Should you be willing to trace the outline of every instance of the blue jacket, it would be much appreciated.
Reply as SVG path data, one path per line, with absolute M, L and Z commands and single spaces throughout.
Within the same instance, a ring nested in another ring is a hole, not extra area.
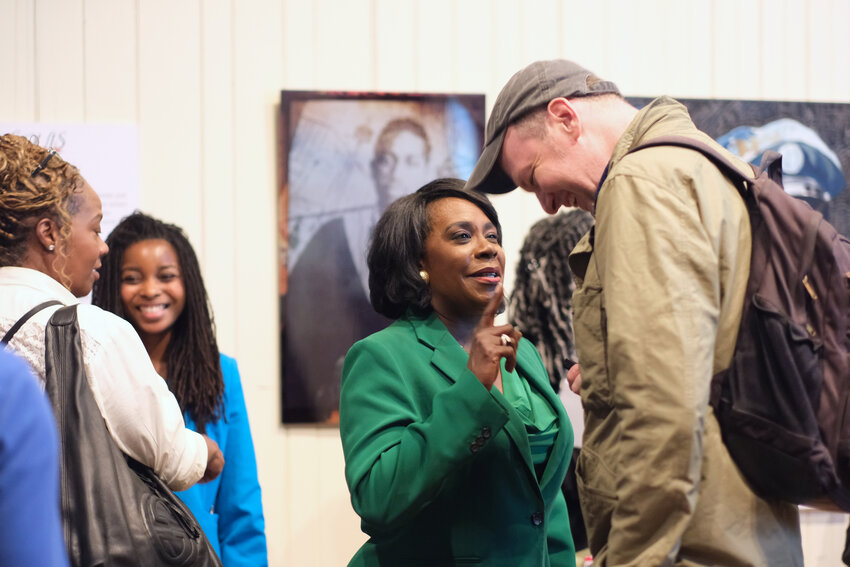
M 467 368 L 468 355 L 433 313 L 425 318 L 408 315 L 354 345 L 346 356 L 341 392 L 340 427 L 352 504 L 370 538 L 348 564 L 352 567 L 477 564 L 493 567 L 571 567 L 576 564 L 566 505 L 560 488 L 572 453 L 573 433 L 564 408 L 550 384 L 538 352 L 528 340 L 520 340 L 517 353 L 517 374 L 550 403 L 558 417 L 560 427 L 540 482 L 536 479 L 525 423 L 509 401 L 496 388 L 489 392 Z
M 68 561 L 63 540 L 59 506 L 59 440 L 51 406 L 23 359 L 0 346 L 0 527 L 0 565 L 41 565 L 53 567 L 68 566 Z
M 260 567 L 268 565 L 264 518 L 254 450 L 237 363 L 234 359 L 222 354 L 220 358 L 224 381 L 223 410 L 222 418 L 214 423 L 207 424 L 206 434 L 218 444 L 225 458 L 225 466 L 219 477 L 209 483 L 199 484 L 177 494 L 193 512 L 214 548 L 221 558 L 224 567 Z M 195 423 L 185 414 L 186 426 L 197 432 Z

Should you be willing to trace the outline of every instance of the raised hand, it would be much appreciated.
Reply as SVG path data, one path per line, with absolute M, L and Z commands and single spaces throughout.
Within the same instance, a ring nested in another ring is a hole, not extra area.
M 500 282 L 485 309 L 479 322 L 474 331 L 469 350 L 469 360 L 467 366 L 484 386 L 489 390 L 500 376 L 500 361 L 502 357 L 506 359 L 505 367 L 507 371 L 512 372 L 516 365 L 516 351 L 522 333 L 510 325 L 495 326 L 495 318 L 503 299 L 503 287 Z

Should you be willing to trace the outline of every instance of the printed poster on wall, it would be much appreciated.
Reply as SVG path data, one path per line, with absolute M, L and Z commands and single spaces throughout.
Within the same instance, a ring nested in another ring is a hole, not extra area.
M 122 218 L 133 212 L 139 205 L 138 129 L 136 125 L 113 125 L 76 123 L 0 122 L 0 134 L 10 133 L 24 136 L 32 142 L 49 149 L 55 149 L 62 158 L 77 167 L 85 178 L 101 198 L 103 208 L 102 237 L 106 237 Z

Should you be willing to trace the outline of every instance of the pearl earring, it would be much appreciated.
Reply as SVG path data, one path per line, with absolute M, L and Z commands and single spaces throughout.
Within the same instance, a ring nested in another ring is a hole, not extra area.
M 420 270 L 419 274 L 421 278 L 422 278 L 426 285 L 428 285 L 430 281 L 430 277 L 427 271 L 423 270 Z
M 55 246 L 54 244 L 50 244 L 47 248 L 49 252 L 53 252 L 55 250 Z

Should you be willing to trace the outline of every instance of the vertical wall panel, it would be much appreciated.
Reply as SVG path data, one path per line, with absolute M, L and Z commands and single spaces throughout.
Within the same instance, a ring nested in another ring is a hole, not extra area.
M 302 90 L 313 88 L 316 83 L 316 72 L 318 53 L 316 41 L 316 10 L 314 3 L 301 0 L 282 0 L 282 56 L 280 60 L 283 70 L 283 81 L 279 88 L 283 89 Z
M 752 0 L 741 2 L 737 0 L 715 0 L 713 4 L 713 20 L 714 24 L 712 41 L 708 48 L 712 51 L 714 84 L 711 91 L 703 96 L 710 98 L 757 98 L 761 90 L 763 73 L 760 59 L 762 30 L 760 0 Z
M 814 100 L 844 102 L 850 101 L 850 59 L 847 55 L 850 51 L 850 36 L 847 32 L 847 23 L 850 19 L 850 4 L 844 0 L 812 0 L 807 15 L 808 28 L 804 31 L 808 41 L 809 49 L 806 63 L 808 70 L 807 98 Z M 812 9 L 813 5 L 822 9 Z
M 135 0 L 84 0 L 84 47 L 85 67 L 84 104 L 86 120 L 96 122 L 133 123 L 137 122 L 138 98 L 137 74 L 127 71 L 134 69 L 137 61 L 137 44 L 136 32 L 137 14 L 135 8 Z
M 269 0 L 265 2 L 233 2 L 233 147 L 232 164 L 234 177 L 235 267 L 236 351 L 243 377 L 246 400 L 254 429 L 259 471 L 266 517 L 270 561 L 271 565 L 299 565 L 285 556 L 295 546 L 289 535 L 299 524 L 289 525 L 292 510 L 309 506 L 309 500 L 297 498 L 285 492 L 291 474 L 313 461 L 324 448 L 307 442 L 295 453 L 280 425 L 279 334 L 276 246 L 276 215 L 277 179 L 276 175 L 277 109 L 280 89 L 283 83 L 283 15 L 281 2 Z M 314 540 L 309 538 L 303 542 L 309 546 Z
M 54 121 L 79 122 L 85 119 L 83 99 L 84 93 L 85 62 L 83 57 L 84 27 L 82 0 L 57 1 L 53 0 L 42 0 L 35 3 L 35 89 L 36 119 L 42 121 Z
M 317 55 L 316 84 L 314 88 L 353 90 L 368 90 L 374 82 L 373 65 L 373 46 L 374 42 L 372 8 L 372 0 L 349 0 L 342 2 L 331 0 L 314 0 L 317 10 L 317 18 L 321 24 L 317 29 Z
M 706 97 L 711 88 L 713 68 L 710 50 L 705 48 L 710 44 L 712 36 L 712 17 L 711 4 L 707 2 L 681 2 L 677 0 L 666 0 L 659 8 L 663 14 L 665 27 L 657 30 L 657 35 L 664 40 L 659 47 L 662 52 L 658 55 L 664 58 L 665 64 L 662 69 L 663 79 L 654 85 L 640 85 L 640 92 L 630 93 L 654 96 L 660 94 L 668 94 L 680 97 Z
M 491 29 L 486 23 L 488 19 L 488 12 L 491 4 L 489 0 L 467 0 L 456 4 L 455 17 L 456 23 L 454 27 L 456 49 L 452 56 L 457 72 L 452 90 L 456 92 L 475 93 L 481 93 L 489 82 L 490 74 L 490 68 L 486 63 L 490 56 L 489 50 L 492 43 Z
M 420 90 L 435 92 L 450 92 L 454 89 L 459 71 L 456 59 L 456 29 L 457 25 L 455 3 L 451 0 L 414 0 L 417 7 L 416 26 L 416 36 L 418 41 L 416 66 L 418 73 L 418 86 Z
M 523 3 L 517 24 L 520 41 L 515 44 L 521 54 L 521 66 L 536 60 L 551 59 L 557 57 L 561 47 L 560 23 L 563 3 L 558 0 L 536 0 L 531 10 L 528 4 Z
M 488 115 L 502 86 L 524 63 L 520 47 L 522 39 L 519 34 L 518 24 L 522 10 L 520 0 L 493 0 L 491 3 L 492 9 L 481 17 L 482 25 L 488 25 L 491 29 L 488 50 L 491 55 L 488 61 L 481 63 L 489 68 L 489 81 L 486 85 L 487 89 L 487 98 L 486 103 Z
M 35 45 L 34 0 L 11 0 L 0 2 L 0 50 L 4 55 L 0 59 L 0 77 L 4 77 L 4 84 L 0 91 L 0 119 L 29 120 L 35 119 Z
M 202 236 L 201 153 L 200 14 L 198 1 L 174 2 L 166 0 L 145 0 L 139 4 L 139 129 L 141 165 L 141 207 L 149 213 L 179 224 L 185 229 L 200 256 L 204 258 L 204 244 Z
M 392 0 L 374 0 L 374 33 L 375 89 L 382 91 L 417 91 L 417 69 L 418 29 L 415 23 L 416 13 L 416 2 Z
M 761 37 L 762 87 L 758 97 L 772 100 L 777 98 L 798 100 L 807 98 L 808 84 L 808 49 L 809 39 L 805 34 L 807 27 L 806 0 L 774 0 L 763 5 L 763 13 L 760 18 L 763 27 Z
M 237 185 L 234 178 L 233 161 L 234 146 L 233 141 L 233 51 L 232 0 L 205 0 L 200 4 L 201 76 L 200 91 L 201 177 L 202 235 L 204 244 L 202 262 L 207 290 L 214 310 L 219 347 L 224 352 L 235 353 L 236 312 L 233 300 L 236 293 L 235 202 L 237 198 Z

